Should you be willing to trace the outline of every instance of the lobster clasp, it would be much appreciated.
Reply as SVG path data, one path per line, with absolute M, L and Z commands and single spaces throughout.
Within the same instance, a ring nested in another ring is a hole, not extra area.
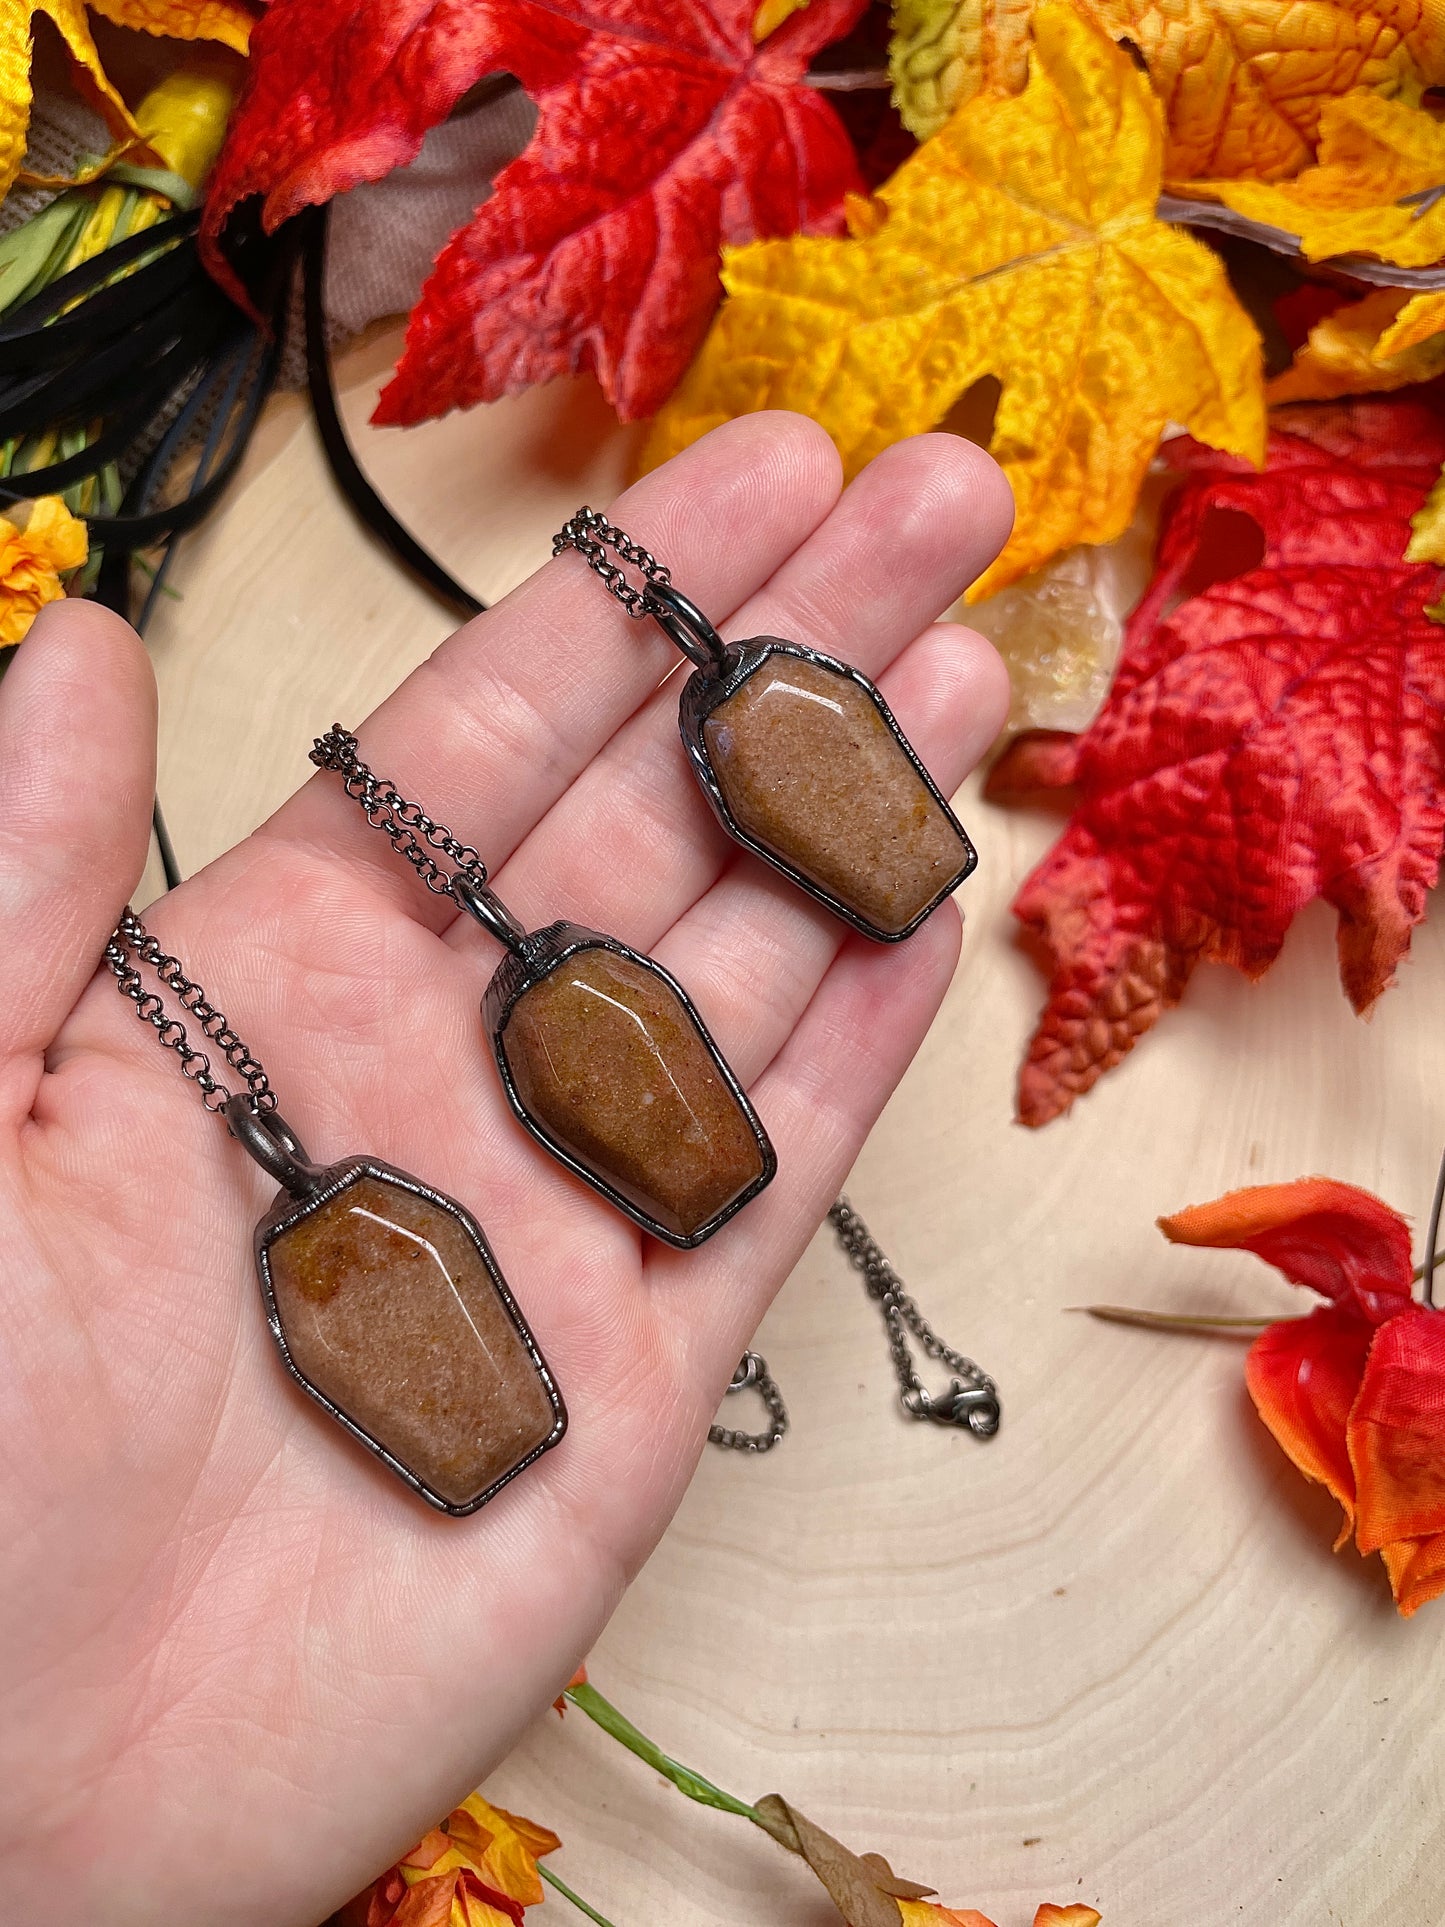
M 975 1387 L 967 1386 L 955 1377 L 946 1392 L 936 1397 L 921 1388 L 904 1394 L 902 1402 L 911 1416 L 941 1425 L 965 1427 L 979 1438 L 989 1438 L 998 1431 L 1001 1420 L 1001 1407 L 996 1390 L 991 1383 Z

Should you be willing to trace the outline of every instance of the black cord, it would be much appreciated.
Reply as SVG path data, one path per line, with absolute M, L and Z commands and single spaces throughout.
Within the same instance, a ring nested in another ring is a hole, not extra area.
M 324 303 L 328 210 L 323 204 L 298 217 L 302 224 L 303 300 L 308 386 L 319 433 L 332 477 L 357 518 L 403 567 L 448 608 L 468 619 L 487 607 L 449 572 L 396 517 L 363 472 L 348 439 L 339 412 L 326 338 Z

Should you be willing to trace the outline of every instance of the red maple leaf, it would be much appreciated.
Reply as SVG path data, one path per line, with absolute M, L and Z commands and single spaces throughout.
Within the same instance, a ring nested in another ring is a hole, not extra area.
M 1418 401 L 1277 410 L 1264 473 L 1185 438 L 1168 444 L 1169 460 L 1187 475 L 1166 511 L 1151 588 L 1130 621 L 1116 678 L 1098 718 L 1079 736 L 1037 731 L 1011 744 L 990 774 L 987 793 L 998 800 L 1073 785 L 1078 793 L 1066 833 L 1020 888 L 1013 911 L 1048 954 L 1050 994 L 1019 1079 L 1019 1119 L 1036 1126 L 1065 1111 L 1177 1001 L 1198 961 L 1229 962 L 1256 978 L 1275 960 L 1293 916 L 1317 896 L 1338 909 L 1342 982 L 1356 1010 L 1364 1010 L 1390 982 L 1437 876 L 1445 825 L 1445 630 L 1423 615 L 1440 571 L 1403 561 L 1410 521 L 1445 460 L 1445 422 Z
M 261 193 L 265 227 L 409 160 L 473 82 L 500 69 L 515 75 L 539 107 L 538 125 L 526 152 L 497 176 L 493 195 L 443 249 L 412 315 L 400 364 L 376 408 L 376 421 L 407 424 L 590 368 L 624 421 L 656 411 L 689 363 L 719 298 L 718 248 L 762 237 L 841 230 L 843 193 L 862 187 L 852 147 L 830 104 L 803 79 L 812 54 L 853 25 L 866 0 L 814 0 L 756 46 L 750 31 L 758 0 L 356 0 L 276 0 L 253 34 L 250 75 L 209 193 L 202 241 L 214 273 L 227 278 L 218 235 L 239 200 Z

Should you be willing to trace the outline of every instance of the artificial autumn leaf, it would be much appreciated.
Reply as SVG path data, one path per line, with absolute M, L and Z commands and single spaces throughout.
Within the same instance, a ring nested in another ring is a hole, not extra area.
M 1394 288 L 1378 288 L 1358 300 L 1338 306 L 1314 324 L 1290 367 L 1270 382 L 1265 392 L 1270 403 L 1334 399 L 1341 396 L 1388 391 L 1429 381 L 1445 371 L 1445 291 L 1414 294 Z
M 86 0 L 91 10 L 126 28 L 169 38 L 210 40 L 224 44 L 243 54 L 247 53 L 250 31 L 265 0 L 258 0 L 255 9 L 243 0 Z
M 881 1855 L 858 1856 L 774 1793 L 756 1802 L 755 1808 L 779 1843 L 804 1858 L 823 1886 L 848 1927 L 898 1927 L 900 1907 L 935 1890 L 895 1876 Z
M 1185 422 L 1202 438 L 1254 460 L 1263 456 L 1264 417 L 1258 341 L 1214 254 L 1154 217 L 1163 144 L 1159 107 L 1126 55 L 1063 3 L 1039 7 L 1029 87 L 1018 99 L 977 98 L 900 167 L 847 239 L 763 242 L 725 255 L 726 301 L 693 368 L 655 425 L 644 462 L 654 466 L 723 420 L 766 407 L 795 408 L 819 421 L 834 438 L 851 473 L 892 441 L 935 426 L 974 383 L 989 375 L 1002 382 L 991 446 L 1014 488 L 1018 520 L 1003 554 L 970 593 L 985 596 L 1076 541 L 1107 542 L 1126 528 L 1165 423 Z
M 1438 873 L 1445 819 L 1445 636 L 1424 614 L 1438 571 L 1403 559 L 1409 526 L 1445 459 L 1445 423 L 1420 402 L 1372 402 L 1278 412 L 1263 475 L 1185 438 L 1169 445 L 1169 458 L 1188 478 L 1166 507 L 1152 585 L 1130 621 L 1114 683 L 1099 716 L 1085 733 L 1020 736 L 991 771 L 987 793 L 997 800 L 1076 785 L 1077 798 L 1067 832 L 1020 888 L 1013 911 L 1048 954 L 1050 996 L 1019 1079 L 1019 1118 L 1034 1126 L 1062 1113 L 1178 1001 L 1197 962 L 1228 962 L 1256 978 L 1274 961 L 1294 914 L 1318 896 L 1338 909 L 1342 983 L 1358 1011 L 1389 984 Z M 1188 596 L 1204 569 L 1219 577 L 1230 543 L 1238 571 Z
M 1195 192 L 1212 195 L 1237 212 L 1297 236 L 1301 254 L 1311 262 L 1346 254 L 1367 254 L 1399 266 L 1428 267 L 1445 255 L 1445 205 L 1438 192 L 1445 181 L 1445 127 L 1423 108 L 1361 92 L 1328 102 L 1320 117 L 1318 162 L 1287 182 L 1221 181 L 1200 184 Z
M 31 74 L 33 23 L 37 13 L 49 19 L 62 37 L 82 91 L 132 157 L 159 166 L 161 160 L 145 143 L 143 133 L 119 92 L 106 76 L 90 30 L 84 0 L 7 0 L 0 8 L 0 198 L 4 197 L 21 170 L 26 148 L 32 99 Z M 238 0 L 91 0 L 91 9 L 127 25 L 176 38 L 217 40 L 244 52 L 251 14 Z
M 1207 174 L 1272 178 L 1294 173 L 1310 159 L 1322 111 L 1334 97 L 1362 87 L 1418 101 L 1423 88 L 1445 79 L 1445 22 L 1428 0 L 1241 0 L 1076 0 L 1077 10 L 1111 37 L 1137 47 L 1153 88 L 1164 104 L 1169 131 L 1168 174 L 1181 182 Z M 1017 93 L 1025 84 L 1037 0 L 896 0 L 892 62 L 896 102 L 907 126 L 922 139 L 937 133 L 957 104 L 979 92 Z
M 410 320 L 402 358 L 374 413 L 377 422 L 411 423 L 590 368 L 624 421 L 653 412 L 682 375 L 718 302 L 718 246 L 764 235 L 840 231 L 843 194 L 861 185 L 851 145 L 831 105 L 803 79 L 814 52 L 853 25 L 865 0 L 814 0 L 759 45 L 751 37 L 756 0 L 478 0 L 462 10 L 443 0 L 276 0 L 254 35 L 250 79 L 209 196 L 203 242 L 212 269 L 231 284 L 216 242 L 234 205 L 261 193 L 266 227 L 409 160 L 472 83 L 499 68 L 515 75 L 539 107 L 536 133 L 524 153 L 497 176 L 492 196 L 442 250 Z
M 1445 566 L 1445 469 L 1430 488 L 1424 504 L 1411 516 L 1412 534 L 1405 552 L 1407 561 L 1416 562 L 1433 562 Z M 1436 613 L 1431 608 L 1426 613 Z
M 1324 1484 L 1340 1502 L 1345 1520 L 1336 1549 L 1353 1534 L 1360 1554 L 1381 1553 L 1402 1617 L 1445 1590 L 1445 1314 L 1414 1302 L 1409 1228 L 1401 1216 L 1368 1191 L 1312 1177 L 1289 1184 L 1250 1188 L 1159 1221 L 1173 1243 L 1251 1249 L 1278 1267 L 1291 1282 L 1319 1292 L 1329 1302 L 1308 1316 L 1275 1321 L 1254 1341 L 1246 1365 L 1247 1387 L 1263 1421 L 1304 1476 Z

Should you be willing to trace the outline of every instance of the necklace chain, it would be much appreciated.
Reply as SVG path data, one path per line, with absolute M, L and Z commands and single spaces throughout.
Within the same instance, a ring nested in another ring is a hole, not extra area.
M 841 1247 L 883 1314 L 903 1408 L 912 1418 L 965 1426 L 979 1438 L 989 1437 L 999 1428 L 1000 1406 L 995 1381 L 972 1360 L 947 1345 L 926 1320 L 867 1227 L 845 1197 L 839 1197 L 827 1214 Z M 778 1386 L 760 1355 L 750 1350 L 743 1358 L 727 1390 L 729 1394 L 752 1387 L 760 1394 L 770 1421 L 764 1431 L 749 1433 L 713 1424 L 708 1437 L 715 1446 L 752 1453 L 770 1451 L 789 1430 L 788 1414 Z M 931 1394 L 918 1374 L 907 1335 L 910 1331 L 927 1357 L 945 1364 L 954 1376 L 946 1393 Z
M 998 1427 L 999 1407 L 996 1383 L 972 1360 L 948 1346 L 925 1319 L 867 1227 L 845 1197 L 839 1197 L 827 1216 L 849 1261 L 861 1274 L 868 1294 L 879 1304 L 888 1332 L 890 1349 L 900 1388 L 900 1401 L 910 1416 L 966 1424 L 979 1436 L 989 1436 Z M 956 1377 L 949 1391 L 941 1397 L 930 1394 L 918 1374 L 904 1327 L 911 1332 L 927 1356 L 945 1364 Z
M 487 881 L 487 870 L 478 851 L 457 839 L 449 829 L 433 820 L 417 804 L 404 799 L 389 779 L 378 777 L 359 756 L 357 736 L 338 723 L 315 742 L 309 758 L 316 766 L 342 775 L 346 792 L 360 804 L 369 823 L 386 834 L 393 849 L 412 866 L 429 890 L 438 895 L 452 895 L 452 874 L 462 874 L 480 886 Z M 455 862 L 456 872 L 446 872 L 432 853 L 439 850 Z
M 233 1029 L 223 1013 L 209 1002 L 201 986 L 183 974 L 178 958 L 165 954 L 132 910 L 127 907 L 107 945 L 103 959 L 115 977 L 120 992 L 134 1003 L 137 1017 L 154 1028 L 159 1044 L 177 1054 L 182 1073 L 198 1087 L 206 1110 L 217 1113 L 235 1094 L 213 1074 L 210 1054 L 192 1044 L 184 1021 L 167 1013 L 164 1000 L 156 991 L 147 991 L 138 964 L 146 964 L 196 1022 L 201 1033 L 224 1058 L 244 1084 L 252 1107 L 258 1111 L 274 1111 L 277 1101 L 264 1068 Z
M 645 591 L 631 586 L 622 568 L 608 560 L 606 551 L 610 547 L 620 559 L 636 568 L 650 582 L 670 584 L 670 570 L 596 511 L 584 506 L 576 512 L 553 538 L 553 557 L 574 548 L 631 616 L 638 619 L 651 613 Z

